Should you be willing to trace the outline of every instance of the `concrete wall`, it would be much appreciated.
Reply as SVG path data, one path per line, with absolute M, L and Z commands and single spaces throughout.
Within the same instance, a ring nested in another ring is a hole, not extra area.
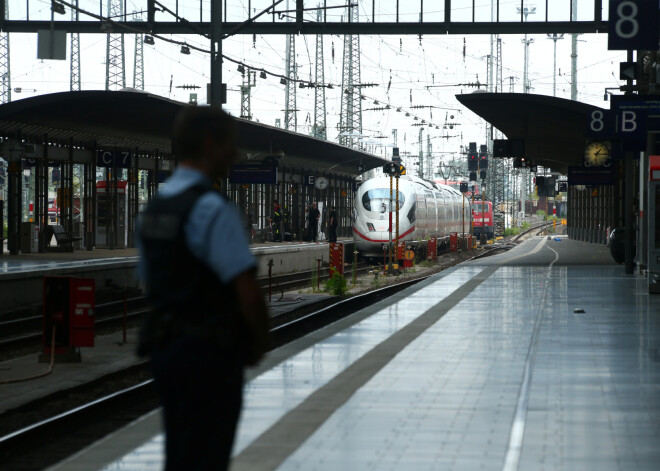
M 139 288 L 136 270 L 137 257 L 122 257 L 117 259 L 97 259 L 84 262 L 79 261 L 71 262 L 61 261 L 51 267 L 41 266 L 34 270 L 3 274 L 0 278 L 0 314 L 24 309 L 35 308 L 41 305 L 43 294 L 43 276 L 72 276 L 82 278 L 91 278 L 95 280 L 97 290 L 112 287 Z M 316 269 L 317 259 L 321 259 L 321 266 L 327 266 L 329 259 L 329 245 L 325 243 L 304 243 L 294 244 L 273 245 L 266 247 L 251 247 L 258 264 L 257 277 L 268 277 L 268 261 L 273 260 L 272 276 Z M 345 261 L 352 261 L 353 241 L 345 243 Z M 25 265 L 25 270 L 29 270 L 29 265 Z
M 252 252 L 257 260 L 258 266 L 258 277 L 264 277 L 268 276 L 268 265 L 270 260 L 273 260 L 272 275 L 278 275 L 294 273 L 309 270 L 317 269 L 317 259 L 321 259 L 321 266 L 327 266 L 329 259 L 329 245 L 325 243 L 316 244 L 308 243 L 304 243 L 299 245 L 292 245 L 272 246 L 256 248 L 252 248 Z M 352 260 L 353 241 L 344 244 L 345 248 L 344 256 L 347 263 Z
M 33 308 L 42 304 L 43 292 L 43 276 L 73 276 L 79 278 L 91 278 L 95 280 L 97 290 L 112 286 L 125 287 L 138 287 L 135 267 L 136 261 L 125 261 L 101 262 L 97 265 L 75 266 L 6 274 L 0 278 L 0 313 L 9 312 L 25 309 Z

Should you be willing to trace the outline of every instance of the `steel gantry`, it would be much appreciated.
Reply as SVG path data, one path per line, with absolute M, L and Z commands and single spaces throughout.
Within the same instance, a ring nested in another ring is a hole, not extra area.
M 588 20 L 578 20 L 572 15 L 571 6 L 577 4 L 576 0 L 559 3 L 553 0 L 539 0 L 535 1 L 539 15 L 539 21 L 525 22 L 522 14 L 513 19 L 506 15 L 511 6 L 511 0 L 493 0 L 495 13 L 494 21 L 482 21 L 483 16 L 480 12 L 483 5 L 464 0 L 442 0 L 419 2 L 419 12 L 411 14 L 411 3 L 398 0 L 390 0 L 393 12 L 385 16 L 389 21 L 379 21 L 377 11 L 383 2 L 360 2 L 368 22 L 359 23 L 342 21 L 324 16 L 323 22 L 305 21 L 304 13 L 317 8 L 308 6 L 310 0 L 295 0 L 295 10 L 286 10 L 281 0 L 273 0 L 267 11 L 271 21 L 256 21 L 250 17 L 253 9 L 246 9 L 247 16 L 239 21 L 227 22 L 220 14 L 210 15 L 217 21 L 223 35 L 240 34 L 366 34 L 370 35 L 513 34 L 594 33 L 607 31 L 607 21 L 603 20 L 603 0 L 580 0 L 581 9 L 593 11 Z M 169 13 L 160 9 L 155 0 L 145 0 L 148 17 L 146 21 L 136 22 L 112 19 L 112 23 L 128 32 L 137 30 L 157 34 L 197 34 L 201 31 L 211 31 L 211 22 L 173 19 Z M 57 21 L 54 25 L 55 30 L 83 33 L 106 33 L 107 21 L 100 21 L 97 13 L 86 11 L 85 15 L 88 19 L 81 21 Z M 13 19 L 5 17 L 0 20 L 0 30 L 7 32 L 35 33 L 40 29 L 50 29 L 50 21 L 37 21 L 29 19 Z M 208 17 L 209 4 L 221 7 L 225 2 L 199 2 L 199 18 Z M 44 0 L 26 0 L 26 11 L 41 9 Z M 76 7 L 72 0 L 59 0 L 66 8 Z M 174 0 L 174 10 L 179 12 L 184 0 Z M 405 8 L 405 16 L 399 14 L 402 4 Z M 516 0 L 514 4 L 524 5 L 523 0 Z M 1 8 L 8 0 L 0 0 Z M 293 15 L 294 22 L 287 20 Z

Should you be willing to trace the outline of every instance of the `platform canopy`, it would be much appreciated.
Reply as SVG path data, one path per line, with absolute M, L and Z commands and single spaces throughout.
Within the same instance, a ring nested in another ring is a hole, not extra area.
M 602 109 L 597 107 L 576 101 L 542 95 L 511 93 L 491 93 L 483 91 L 456 95 L 458 101 L 502 132 L 509 139 L 524 139 L 527 158 L 536 164 L 566 174 L 568 166 L 577 166 L 582 165 L 586 135 L 587 117 L 592 111 Z
M 0 136 L 42 143 L 46 137 L 51 144 L 58 146 L 75 145 L 80 156 L 80 149 L 110 149 L 138 151 L 167 160 L 171 158 L 171 136 L 172 124 L 177 113 L 186 104 L 137 90 L 125 89 L 121 91 L 90 91 L 64 92 L 37 96 L 0 105 Z M 360 164 L 367 170 L 382 166 L 386 161 L 376 156 L 327 141 L 238 118 L 238 143 L 242 158 L 258 159 L 275 154 L 282 156 L 281 164 L 288 167 L 301 167 L 315 170 L 347 175 L 359 175 L 358 168 Z

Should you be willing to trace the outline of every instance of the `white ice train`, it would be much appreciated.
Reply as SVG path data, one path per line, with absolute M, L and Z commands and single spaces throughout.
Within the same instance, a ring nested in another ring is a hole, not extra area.
M 469 201 L 457 190 L 448 186 L 433 183 L 412 176 L 404 175 L 399 178 L 399 238 L 412 244 L 433 237 L 444 238 L 449 236 L 451 232 L 469 233 L 471 213 Z M 383 245 L 389 243 L 390 234 L 389 229 L 391 211 L 392 238 L 395 239 L 396 205 L 394 196 L 390 208 L 390 177 L 378 177 L 366 181 L 358 188 L 355 201 L 353 235 L 357 250 L 363 257 L 372 258 L 383 256 Z

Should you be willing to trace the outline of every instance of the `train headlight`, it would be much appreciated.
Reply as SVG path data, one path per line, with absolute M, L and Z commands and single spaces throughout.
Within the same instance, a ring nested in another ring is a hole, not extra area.
M 368 222 L 367 221 L 367 226 L 370 232 L 375 232 L 375 229 L 372 223 Z

